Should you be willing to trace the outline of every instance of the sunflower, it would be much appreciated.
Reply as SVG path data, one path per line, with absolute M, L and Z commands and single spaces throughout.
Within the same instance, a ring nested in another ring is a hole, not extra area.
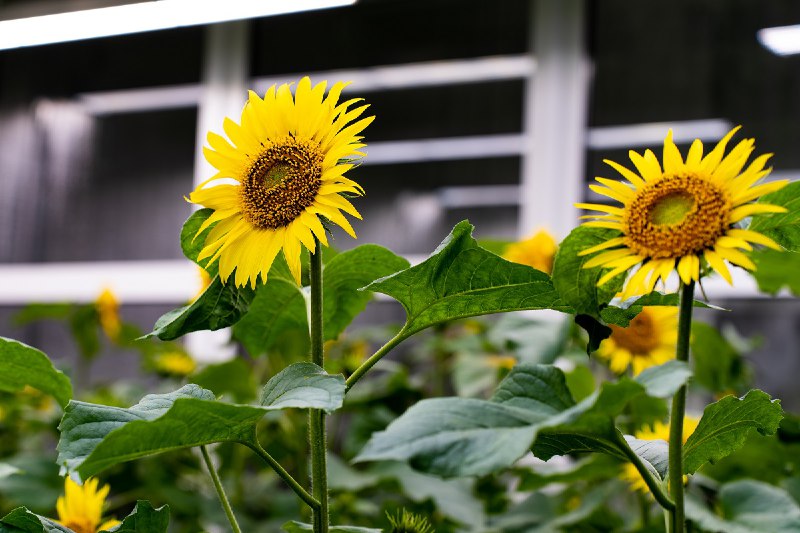
M 192 373 L 196 368 L 196 363 L 190 355 L 184 352 L 178 351 L 166 351 L 155 355 L 153 362 L 154 369 L 163 374 L 178 376 L 186 376 Z
M 580 208 L 608 213 L 583 217 L 593 219 L 584 225 L 619 230 L 621 234 L 598 245 L 582 251 L 581 256 L 605 250 L 584 264 L 584 268 L 601 267 L 612 269 L 599 278 L 598 286 L 639 264 L 639 269 L 629 279 L 624 292 L 625 296 L 638 292 L 650 293 L 659 279 L 665 281 L 672 271 L 676 271 L 684 284 L 699 280 L 705 263 L 732 285 L 732 279 L 726 262 L 754 271 L 756 266 L 741 250 L 752 250 L 752 243 L 780 250 L 780 246 L 771 239 L 759 233 L 736 226 L 746 218 L 760 214 L 786 212 L 783 207 L 753 202 L 763 195 L 781 189 L 789 180 L 758 184 L 772 169 L 764 167 L 772 154 L 761 155 L 744 168 L 754 149 L 754 139 L 743 139 L 728 154 L 724 155 L 728 142 L 739 127 L 735 127 L 704 157 L 703 146 L 699 138 L 692 143 L 685 160 L 674 143 L 671 129 L 665 138 L 663 150 L 663 167 L 652 150 L 646 150 L 643 155 L 630 150 L 630 158 L 638 173 L 612 161 L 604 160 L 627 180 L 630 184 L 599 177 L 595 179 L 602 185 L 590 185 L 591 190 L 621 203 L 622 207 L 587 203 L 575 204 Z
M 120 305 L 118 300 L 110 288 L 105 287 L 95 301 L 94 305 L 97 311 L 99 321 L 102 329 L 108 338 L 113 341 L 118 339 L 120 334 L 122 325 L 121 322 L 119 310 Z
M 503 258 L 513 262 L 527 265 L 546 273 L 551 273 L 555 254 L 557 250 L 557 243 L 551 234 L 545 230 L 539 230 L 528 238 L 519 242 L 510 244 L 503 254 Z
M 677 338 L 678 309 L 672 306 L 650 306 L 645 308 L 624 328 L 611 324 L 612 335 L 603 341 L 597 351 L 597 355 L 607 362 L 612 371 L 622 375 L 630 366 L 635 376 L 650 367 L 662 364 L 675 357 Z
M 355 233 L 344 213 L 361 218 L 358 212 L 344 195 L 362 195 L 364 189 L 344 176 L 364 153 L 358 150 L 365 146 L 359 134 L 375 117 L 363 118 L 353 123 L 369 106 L 352 107 L 362 99 L 351 99 L 338 104 L 339 96 L 348 83 L 337 82 L 325 96 L 327 81 L 313 86 L 308 76 L 298 82 L 294 97 L 288 84 L 269 88 L 263 99 L 251 91 L 238 124 L 229 118 L 224 121 L 223 128 L 229 140 L 215 133 L 208 133 L 209 147 L 204 148 L 205 158 L 217 169 L 217 173 L 196 188 L 189 197 L 189 201 L 215 210 L 198 230 L 198 235 L 213 224 L 197 260 L 219 261 L 219 271 L 222 281 L 226 282 L 235 270 L 234 282 L 237 286 L 256 285 L 259 275 L 264 282 L 277 253 L 282 250 L 295 280 L 300 283 L 302 246 L 316 253 L 315 238 L 327 246 L 325 221 L 339 225 L 355 239 Z
M 662 422 L 656 422 L 652 427 L 635 432 L 635 438 L 642 440 L 658 440 L 669 441 L 669 425 Z M 632 463 L 625 463 L 621 477 L 630 484 L 632 490 L 636 490 L 644 492 L 650 491 L 640 473 Z M 683 425 L 682 440 L 684 444 L 696 429 L 699 423 L 699 419 L 685 415 Z M 684 475 L 684 484 L 686 479 Z
M 81 487 L 68 477 L 65 480 L 65 495 L 58 498 L 57 503 L 58 522 L 67 527 L 76 533 L 95 533 L 112 528 L 121 522 L 113 519 L 101 522 L 102 508 L 109 491 L 108 484 L 98 490 L 98 481 L 95 477 L 87 480 Z

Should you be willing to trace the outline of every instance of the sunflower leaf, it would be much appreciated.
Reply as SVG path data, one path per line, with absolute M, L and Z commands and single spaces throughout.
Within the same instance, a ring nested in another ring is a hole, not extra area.
M 370 243 L 336 255 L 325 265 L 323 279 L 324 295 L 323 303 L 324 325 L 324 340 L 335 340 L 339 335 L 366 306 L 372 296 L 371 292 L 357 290 L 378 279 L 406 269 L 410 266 L 407 260 L 380 246 Z
M 744 443 L 749 433 L 754 429 L 763 435 L 771 435 L 776 432 L 783 416 L 779 400 L 771 400 L 770 396 L 762 391 L 756 389 L 750 391 L 742 398 L 728 396 L 707 406 L 696 429 L 688 439 L 684 447 L 684 474 L 691 474 L 708 462 L 713 463 L 739 449 Z
M 48 357 L 41 351 L 14 340 L 0 337 L 0 390 L 11 392 L 22 390 L 26 386 L 30 386 L 54 397 L 62 407 L 66 406 L 72 396 L 72 386 L 68 377 L 54 367 Z
M 169 507 L 166 505 L 156 509 L 147 501 L 139 500 L 131 513 L 123 519 L 122 523 L 114 527 L 107 530 L 103 530 L 99 533 L 166 533 L 169 525 L 170 514 L 169 513 Z
M 374 433 L 355 461 L 392 460 L 408 461 L 415 468 L 443 477 L 484 475 L 507 468 L 529 450 L 542 459 L 575 452 L 599 452 L 625 459 L 620 435 L 613 422 L 631 400 L 645 393 L 662 393 L 664 388 L 648 379 L 641 382 L 625 379 L 615 383 L 604 383 L 598 391 L 576 404 L 569 394 L 562 371 L 549 365 L 534 365 L 523 364 L 515 367 L 498 387 L 491 400 L 456 398 L 443 398 L 422 400 L 380 432 Z M 687 378 L 684 367 L 666 367 L 660 377 L 671 383 L 680 383 Z
M 173 310 L 161 316 L 157 321 L 152 332 L 143 338 L 156 337 L 162 340 L 174 340 L 190 332 L 202 330 L 218 330 L 232 325 L 239 321 L 247 312 L 257 292 L 248 286 L 242 287 L 237 287 L 232 283 L 223 284 L 218 275 L 199 297 L 189 305 Z
M 479 247 L 472 235 L 473 226 L 466 221 L 461 221 L 426 261 L 417 265 L 377 280 L 366 286 L 365 290 L 386 294 L 399 301 L 406 310 L 407 316 L 402 335 L 406 337 L 435 324 L 459 318 L 519 310 L 540 309 L 552 309 L 569 312 L 571 308 L 561 302 L 548 276 L 528 266 L 509 262 L 490 252 Z
M 768 236 L 785 248 L 793 252 L 800 252 L 800 181 L 793 181 L 779 190 L 763 196 L 759 199 L 759 203 L 763 203 L 785 207 L 788 211 L 784 213 L 774 213 L 753 217 L 748 229 Z
M 779 533 L 800 532 L 800 507 L 790 494 L 780 488 L 759 481 L 745 479 L 723 485 L 718 495 L 722 517 L 717 515 L 696 499 L 691 497 L 686 500 L 686 516 L 705 531 L 721 533 Z
M 344 380 L 342 376 L 325 374 L 322 369 L 310 363 L 302 363 L 289 367 L 272 378 L 265 388 L 261 406 L 231 404 L 215 401 L 213 392 L 191 384 L 171 393 L 145 396 L 139 403 L 129 408 L 122 408 L 72 401 L 67 407 L 60 425 L 61 437 L 58 446 L 58 462 L 65 471 L 76 472 L 85 479 L 115 464 L 172 450 L 220 442 L 238 442 L 253 445 L 256 425 L 267 412 L 289 408 L 311 408 L 332 411 L 341 406 L 344 393 Z

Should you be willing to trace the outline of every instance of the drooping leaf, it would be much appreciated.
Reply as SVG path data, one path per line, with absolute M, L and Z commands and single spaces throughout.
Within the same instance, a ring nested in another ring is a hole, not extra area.
M 261 286 L 250 304 L 248 313 L 234 326 L 234 337 L 241 342 L 251 355 L 258 356 L 267 353 L 280 343 L 284 347 L 290 338 L 297 355 L 307 354 L 310 350 L 306 304 L 303 294 L 294 282 L 278 278 L 269 280 L 267 284 Z
M 507 261 L 479 247 L 471 235 L 473 226 L 465 221 L 459 223 L 428 259 L 418 265 L 377 280 L 364 289 L 386 294 L 399 301 L 408 313 L 402 334 L 406 337 L 435 324 L 459 318 L 519 310 L 542 309 L 570 310 L 559 298 L 547 275 L 530 267 Z
M 193 331 L 206 330 L 218 330 L 233 325 L 244 316 L 257 292 L 248 286 L 242 287 L 237 287 L 232 283 L 223 284 L 218 275 L 200 296 L 189 305 L 170 311 L 159 318 L 152 332 L 145 337 L 157 337 L 162 340 L 173 340 Z
M 342 375 L 330 375 L 317 365 L 306 362 L 291 365 L 280 372 L 270 379 L 262 391 L 260 402 L 262 406 L 278 409 L 291 408 L 307 408 L 322 409 L 329 413 L 341 407 L 345 391 L 345 381 Z
M 11 392 L 22 390 L 26 386 L 30 386 L 54 397 L 62 407 L 66 406 L 72 396 L 72 386 L 68 377 L 54 367 L 48 357 L 41 351 L 14 340 L 0 337 L 0 390 Z
M 756 270 L 751 273 L 755 278 L 759 288 L 763 292 L 774 295 L 786 286 L 796 296 L 800 296 L 800 253 L 794 252 L 785 252 L 767 249 L 753 251 L 748 254 L 756 266 Z
M 329 529 L 330 533 L 382 533 L 381 529 L 370 528 L 354 526 L 331 526 Z M 286 523 L 282 526 L 282 530 L 288 533 L 301 533 L 312 532 L 313 528 L 311 524 L 302 523 L 295 521 L 291 521 Z
M 169 507 L 166 505 L 156 509 L 147 501 L 139 500 L 131 513 L 123 519 L 121 524 L 107 530 L 104 530 L 100 533 L 166 533 L 169 525 Z
M 752 218 L 748 229 L 761 233 L 771 238 L 788 250 L 795 252 L 800 252 L 800 181 L 794 181 L 777 191 L 766 195 L 760 198 L 759 203 L 763 203 L 781 206 L 787 209 L 787 213 L 775 213 L 757 216 Z
M 24 507 L 20 507 L 13 510 L 0 520 L 0 533 L 75 533 L 70 529 L 61 525 L 50 519 L 36 514 Z
M 577 255 L 587 249 L 619 236 L 619 231 L 607 229 L 578 226 L 560 243 L 554 262 L 552 278 L 554 286 L 565 304 L 571 306 L 577 314 L 584 314 L 598 318 L 601 310 L 614 296 L 620 289 L 624 280 L 624 275 L 618 276 L 599 288 L 596 284 L 606 270 L 601 268 L 582 268 L 595 254 L 581 256 Z
M 669 465 L 668 444 L 665 440 L 645 440 L 626 435 L 625 439 L 631 449 L 640 457 L 647 468 L 661 480 L 666 479 Z
M 755 429 L 763 435 L 772 435 L 777 430 L 783 415 L 779 400 L 773 400 L 764 392 L 756 389 L 749 392 L 741 399 L 730 395 L 707 406 L 695 431 L 688 439 L 684 447 L 684 474 L 691 474 L 708 462 L 714 462 L 728 455 L 742 446 L 751 430 Z
M 303 363 L 300 368 L 290 367 L 274 377 L 265 388 L 265 403 L 260 406 L 238 405 L 215 401 L 213 393 L 194 385 L 187 385 L 173 393 L 146 396 L 137 405 L 126 409 L 72 401 L 67 407 L 60 426 L 61 434 L 58 462 L 68 471 L 77 472 L 85 479 L 112 465 L 142 457 L 172 450 L 220 442 L 237 442 L 253 445 L 256 425 L 266 412 L 290 407 L 323 409 L 329 412 L 341 405 L 345 383 L 341 376 L 330 376 L 314 365 Z
M 576 405 L 569 393 L 562 372 L 554 367 L 543 365 L 517 365 L 500 385 L 490 401 L 474 399 L 447 398 L 422 400 L 380 432 L 375 433 L 357 457 L 357 461 L 380 460 L 405 460 L 418 469 L 444 477 L 488 474 L 508 467 L 529 450 L 542 459 L 574 452 L 602 452 L 625 458 L 620 435 L 614 425 L 614 419 L 632 399 L 646 392 L 661 394 L 668 392 L 688 377 L 683 367 L 670 367 L 661 376 L 672 386 L 668 387 L 646 381 L 642 383 L 626 379 L 616 383 L 604 383 L 600 389 Z
M 795 500 L 785 491 L 779 488 L 762 482 L 751 480 L 741 480 L 723 485 L 719 493 L 719 497 L 722 517 L 715 514 L 694 498 L 687 498 L 686 503 L 686 514 L 689 519 L 698 524 L 704 531 L 720 533 L 800 533 L 800 508 Z
M 325 265 L 323 277 L 323 289 L 324 339 L 329 340 L 336 339 L 355 317 L 363 311 L 372 296 L 371 292 L 358 290 L 376 280 L 408 268 L 410 264 L 407 260 L 380 246 L 372 244 L 367 244 L 339 254 L 334 257 Z

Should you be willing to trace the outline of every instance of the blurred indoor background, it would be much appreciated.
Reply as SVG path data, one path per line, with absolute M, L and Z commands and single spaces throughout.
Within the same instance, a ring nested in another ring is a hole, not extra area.
M 125 318 L 148 330 L 159 315 L 191 298 L 201 284 L 195 268 L 182 257 L 177 235 L 192 207 L 182 199 L 211 171 L 199 155 L 207 130 L 220 131 L 224 115 L 237 119 L 249 87 L 263 93 L 268 86 L 311 75 L 312 80 L 353 80 L 347 95 L 365 97 L 377 119 L 366 131 L 368 157 L 354 175 L 368 193 L 356 203 L 365 219 L 354 223 L 358 242 L 338 233 L 332 245 L 344 249 L 366 242 L 379 243 L 414 260 L 431 252 L 457 221 L 467 218 L 476 225 L 476 237 L 518 238 L 544 226 L 561 239 L 579 222 L 573 203 L 592 196 L 586 185 L 596 175 L 615 177 L 602 159 L 627 162 L 627 149 L 658 148 L 669 127 L 683 151 L 695 136 L 711 144 L 737 123 L 743 125 L 743 135 L 756 137 L 758 153 L 775 152 L 773 177 L 800 178 L 800 57 L 767 47 L 762 29 L 800 23 L 800 4 L 794 0 L 697 0 L 681 2 L 547 0 L 363 0 L 327 9 L 50 44 L 18 45 L 0 28 L 0 76 L 0 335 L 19 338 L 58 359 L 75 357 L 67 332 L 53 324 L 13 326 L 10 317 L 31 301 L 93 301 L 105 285 L 119 294 Z M 734 324 L 742 335 L 762 335 L 765 341 L 752 357 L 758 383 L 797 411 L 800 399 L 795 380 L 800 373 L 800 305 L 790 298 L 770 299 L 760 295 L 746 276 L 738 276 L 736 289 L 715 281 L 704 287 L 713 302 L 736 311 L 705 313 L 706 320 Z M 0 0 L 0 21 L 123 4 L 113 0 Z M 402 310 L 391 302 L 375 302 L 373 320 L 402 320 Z M 98 380 L 128 371 L 117 357 L 98 366 Z M 218 349 L 217 340 L 194 340 L 196 353 Z M 137 371 L 133 356 L 128 370 Z

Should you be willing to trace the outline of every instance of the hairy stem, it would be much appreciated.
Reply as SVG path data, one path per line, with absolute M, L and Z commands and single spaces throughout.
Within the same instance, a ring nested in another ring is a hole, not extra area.
M 201 445 L 200 447 L 203 458 L 213 482 L 220 501 L 222 505 L 229 522 L 234 533 L 241 533 L 241 530 L 236 519 L 218 474 L 212 462 L 207 449 L 206 445 Z
M 313 533 L 329 533 L 329 522 L 327 476 L 327 442 L 324 411 L 313 409 L 309 412 L 309 434 L 311 453 L 312 481 L 312 494 L 319 503 L 319 507 L 313 510 Z M 323 300 L 321 243 L 315 238 L 315 253 L 310 253 L 310 321 L 311 359 L 314 364 L 324 369 L 323 332 Z
M 352 386 L 358 381 L 378 362 L 396 346 L 406 338 L 404 330 L 401 330 L 398 334 L 388 341 L 353 372 L 346 381 L 346 391 L 349 391 Z
M 671 496 L 675 506 L 672 512 L 672 521 L 669 533 L 685 533 L 685 520 L 683 474 L 683 426 L 686 403 L 687 385 L 682 385 L 673 398 L 670 421 L 669 448 L 669 487 Z M 676 359 L 680 361 L 688 361 L 691 330 L 691 324 L 695 283 L 693 281 L 688 284 L 681 283 L 679 305 L 678 338 L 676 352 Z
M 642 460 L 630 447 L 622 435 L 616 431 L 617 444 L 629 460 L 637 469 L 656 500 L 665 510 L 674 510 L 675 504 L 664 491 L 662 486 L 645 465 Z

